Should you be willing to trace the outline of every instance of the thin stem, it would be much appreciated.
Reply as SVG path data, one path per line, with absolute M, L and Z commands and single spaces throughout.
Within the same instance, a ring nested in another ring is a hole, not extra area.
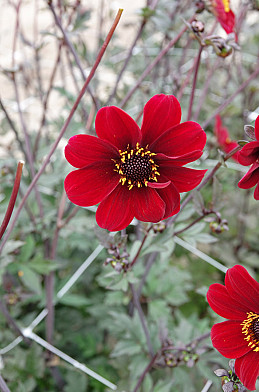
M 24 167 L 24 163 L 23 161 L 19 161 L 17 167 L 16 175 L 15 177 L 14 184 L 10 199 L 4 218 L 0 228 L 0 241 L 7 227 L 11 217 L 19 190 L 22 173 L 23 165 Z
M 58 48 L 58 52 L 56 60 L 54 64 L 53 70 L 50 78 L 49 85 L 47 92 L 43 100 L 43 109 L 42 116 L 36 138 L 33 151 L 35 157 L 37 153 L 41 136 L 42 129 L 44 126 L 46 122 L 46 115 L 47 107 L 51 90 L 52 90 L 54 80 L 57 70 L 59 62 L 60 62 L 61 54 L 62 43 L 60 43 Z
M 204 215 L 202 215 L 197 218 L 192 222 L 188 225 L 182 229 L 175 232 L 174 233 L 173 235 L 175 236 L 180 234 L 187 230 L 203 219 L 204 217 L 214 212 L 212 211 L 207 211 L 202 214 Z
M 197 80 L 198 72 L 200 64 L 201 56 L 203 48 L 203 46 L 200 46 L 199 49 L 198 55 L 196 59 L 195 66 L 195 70 L 194 74 L 192 87 L 190 99 L 189 106 L 188 110 L 187 121 L 189 121 L 191 117 L 193 104 L 194 96 Z
M 128 54 L 125 60 L 122 68 L 118 75 L 113 89 L 108 99 L 107 104 L 108 105 L 114 97 L 116 94 L 117 88 L 123 74 L 128 65 L 129 62 L 132 56 L 133 50 L 136 45 L 137 42 L 141 36 L 148 19 L 144 18 L 143 19 L 133 42 L 128 52 Z M 152 10 L 154 10 L 155 9 L 159 0 L 154 0 L 152 4 L 148 7 Z
M 83 80 L 86 80 L 86 76 L 82 66 L 80 62 L 80 60 L 73 45 L 69 39 L 68 35 L 64 29 L 59 18 L 56 13 L 52 3 L 52 0 L 48 0 L 48 4 L 53 14 L 56 23 L 58 27 L 61 31 L 64 37 L 64 40 L 69 49 L 73 55 L 73 56 L 82 76 Z M 97 100 L 89 86 L 87 84 L 87 88 L 86 88 L 90 95 L 97 109 L 99 108 L 99 106 Z
M 136 386 L 133 391 L 133 392 L 137 392 L 139 389 L 146 375 L 151 369 L 155 363 L 160 354 L 159 352 L 155 354 L 147 366 L 144 370 L 139 379 Z
M 149 231 L 151 230 L 152 226 L 150 226 L 148 230 L 146 232 L 143 238 L 136 255 L 135 256 L 133 260 L 130 264 L 131 269 L 132 268 L 136 262 L 142 249 L 145 242 L 148 236 Z
M 206 128 L 214 118 L 219 113 L 232 102 L 239 93 L 246 88 L 253 79 L 256 78 L 259 73 L 259 65 L 257 62 L 257 67 L 255 71 L 252 73 L 248 79 L 244 81 L 238 89 L 216 109 L 208 119 L 203 123 L 202 128 Z
M 24 340 L 26 344 L 30 344 L 30 340 L 26 337 L 24 335 L 22 331 L 11 316 L 5 304 L 0 299 L 0 310 L 4 316 L 9 326 L 15 331 L 17 335 L 22 337 Z
M 20 95 L 18 87 L 16 81 L 16 77 L 15 73 L 12 73 L 12 79 L 14 87 L 15 94 L 17 106 L 22 129 L 24 135 L 25 145 L 26 157 L 29 163 L 30 171 L 33 178 L 35 176 L 35 172 L 32 152 L 28 133 L 27 128 L 21 107 L 20 102 Z M 20 0 L 19 1 L 16 7 L 16 21 L 14 35 L 13 40 L 12 63 L 12 67 L 15 68 L 15 57 L 14 55 L 16 50 L 17 42 L 17 37 L 19 36 L 20 18 L 20 12 L 22 1 Z M 36 199 L 39 209 L 40 217 L 43 218 L 43 207 L 41 201 L 40 195 L 38 191 L 37 187 L 35 187 L 35 193 Z
M 141 293 L 148 275 L 149 272 L 156 259 L 158 255 L 158 252 L 155 252 L 150 254 L 146 263 L 145 270 L 143 274 L 138 287 L 137 292 L 138 297 L 140 297 Z
M 199 94 L 199 98 L 196 111 L 193 117 L 193 121 L 197 121 L 198 118 L 202 107 L 203 107 L 204 102 L 207 97 L 207 95 L 208 91 L 212 76 L 213 76 L 217 68 L 219 68 L 220 62 L 221 62 L 221 58 L 219 58 L 218 61 L 215 62 L 213 67 L 207 67 L 209 70 L 208 74 L 204 83 L 203 89 L 200 95 Z
M 4 380 L 1 375 L 0 373 L 0 386 L 1 392 L 11 392 Z
M 7 121 L 8 122 L 10 127 L 13 131 L 16 137 L 16 139 L 19 145 L 21 152 L 23 152 L 25 158 L 27 156 L 24 147 L 23 143 L 19 136 L 18 132 L 14 123 L 10 117 L 9 114 L 2 101 L 0 97 L 0 106 L 3 111 L 5 115 L 5 117 Z
M 54 271 L 51 271 L 49 275 L 47 275 L 45 280 L 46 286 L 46 307 L 48 311 L 46 322 L 46 336 L 49 343 L 53 343 L 54 323 L 54 303 L 53 299 L 54 295 L 54 282 L 55 278 Z M 59 234 L 61 227 L 60 223 L 64 212 L 65 203 L 66 199 L 66 194 L 64 190 L 63 192 L 59 206 L 57 217 L 55 230 L 54 234 L 51 248 L 50 253 L 50 260 L 55 260 Z
M 87 79 L 84 84 L 82 89 L 73 106 L 70 113 L 61 130 L 60 133 L 52 147 L 49 153 L 45 159 L 40 169 L 33 179 L 24 196 L 18 208 L 16 213 L 3 242 L 0 247 L 0 254 L 2 250 L 13 229 L 15 224 L 26 201 L 32 190 L 48 164 L 59 143 L 66 131 L 77 108 L 89 84 L 92 79 L 99 64 L 103 56 L 112 37 L 121 17 L 123 10 L 119 9 L 112 26 L 98 54 L 95 62 L 91 70 Z
M 154 60 L 145 70 L 139 78 L 136 83 L 133 87 L 126 95 L 120 104 L 120 107 L 124 107 L 128 101 L 134 93 L 138 88 L 142 82 L 146 77 L 160 61 L 164 56 L 176 43 L 181 37 L 188 28 L 188 26 L 184 26 L 183 28 L 175 38 L 171 40 L 168 44 L 158 55 Z M 191 23 L 194 18 L 194 16 L 187 22 Z
M 243 147 L 239 146 L 238 146 L 237 147 L 227 154 L 224 157 L 222 162 L 218 162 L 208 175 L 196 188 L 196 190 L 199 190 L 203 188 L 211 179 L 222 165 L 224 161 L 225 162 L 230 158 Z M 181 204 L 181 208 L 177 215 L 174 216 L 168 219 L 167 222 L 168 226 L 172 224 L 177 218 L 187 204 L 189 203 L 193 196 L 193 193 L 190 193 L 184 200 Z
M 139 299 L 137 292 L 133 284 L 130 284 L 131 292 L 132 290 L 133 300 L 134 306 L 135 306 L 138 312 L 139 317 L 142 327 L 143 331 L 145 335 L 148 349 L 150 356 L 153 356 L 154 354 L 153 347 L 152 347 L 150 335 L 148 329 L 147 324 Z

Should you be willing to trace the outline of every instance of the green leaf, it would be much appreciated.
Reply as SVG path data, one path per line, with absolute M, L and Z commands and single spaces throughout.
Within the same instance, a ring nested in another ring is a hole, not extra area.
M 26 241 L 21 250 L 19 257 L 19 261 L 23 262 L 27 262 L 32 256 L 35 251 L 36 245 L 32 236 L 33 235 L 29 235 L 28 237 L 27 235 Z
M 167 381 L 160 380 L 156 383 L 154 388 L 152 392 L 170 392 L 174 389 L 172 389 L 173 384 L 173 380 L 169 379 L 171 380 L 165 380 Z
M 52 271 L 56 270 L 59 266 L 57 263 L 52 260 L 45 259 L 40 256 L 42 255 L 36 255 L 30 262 L 28 266 L 36 272 L 43 275 L 47 275 Z
M 41 294 L 42 292 L 41 279 L 39 275 L 35 273 L 32 269 L 27 266 L 23 265 L 20 265 L 19 270 L 19 276 L 24 285 L 31 291 L 38 293 L 36 294 Z
M 84 307 L 88 306 L 92 304 L 92 301 L 83 296 L 75 294 L 66 294 L 66 295 L 62 297 L 59 301 L 59 303 L 60 303 L 67 306 L 76 307 Z
M 119 341 L 116 345 L 111 355 L 112 358 L 118 357 L 124 355 L 131 356 L 141 352 L 142 350 L 141 346 L 135 342 L 131 340 L 125 340 L 123 341 Z

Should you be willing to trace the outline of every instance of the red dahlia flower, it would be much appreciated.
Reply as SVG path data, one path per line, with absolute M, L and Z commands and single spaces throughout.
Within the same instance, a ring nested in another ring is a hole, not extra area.
M 65 156 L 69 163 L 79 169 L 69 173 L 65 180 L 65 190 L 70 201 L 80 206 L 89 206 L 100 203 L 96 215 L 98 225 L 111 231 L 121 230 L 128 226 L 134 217 L 144 222 L 157 222 L 176 214 L 180 208 L 180 192 L 190 191 L 201 182 L 206 170 L 196 170 L 182 166 L 201 157 L 206 140 L 206 135 L 199 124 L 190 121 L 180 124 L 181 114 L 180 104 L 173 95 L 155 95 L 148 101 L 144 108 L 143 120 L 141 130 L 135 121 L 124 111 L 114 106 L 104 107 L 98 111 L 95 122 L 97 137 L 86 135 L 77 135 L 70 138 L 65 150 Z
M 228 128 L 223 127 L 220 115 L 217 115 L 216 118 L 215 124 L 214 133 L 220 146 L 225 153 L 229 153 L 230 152 L 235 148 L 239 146 L 237 142 L 231 140 L 229 133 L 227 129 Z M 236 160 L 238 163 L 238 153 L 234 153 L 236 154 L 233 154 L 232 159 Z
M 239 151 L 238 158 L 239 163 L 245 166 L 252 165 L 248 171 L 242 179 L 238 183 L 239 188 L 246 189 L 254 187 L 256 185 L 255 191 L 254 192 L 254 196 L 255 200 L 259 200 L 259 115 L 255 122 L 255 137 L 256 141 L 252 141 L 248 143 Z
M 230 8 L 230 1 L 228 0 L 212 0 L 213 12 L 217 18 L 217 19 L 227 34 L 234 32 L 235 22 L 235 15 L 231 9 Z
M 212 345 L 226 358 L 236 358 L 235 365 L 235 372 L 244 386 L 250 390 L 255 390 L 256 380 L 259 374 L 259 283 L 252 278 L 244 267 L 237 265 L 227 271 L 225 279 L 225 286 L 221 284 L 212 284 L 208 290 L 207 297 L 209 304 L 214 311 L 221 316 L 230 320 L 213 325 L 211 332 Z

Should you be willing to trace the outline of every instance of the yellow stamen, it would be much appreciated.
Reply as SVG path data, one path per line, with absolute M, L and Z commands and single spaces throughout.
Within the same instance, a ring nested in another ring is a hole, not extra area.
M 259 332 L 258 334 L 259 327 L 258 322 L 259 324 L 259 315 L 252 312 L 248 312 L 247 315 L 247 319 L 244 320 L 241 324 L 242 328 L 242 332 L 246 337 L 243 338 L 248 342 L 248 346 L 254 351 L 258 352 L 259 350 Z
M 146 148 L 140 147 L 140 143 L 136 143 L 136 147 L 134 149 L 128 145 L 125 151 L 119 150 L 120 157 L 119 160 L 112 159 L 113 162 L 115 162 L 115 170 L 121 176 L 120 181 L 121 185 L 127 184 L 129 191 L 135 186 L 140 189 L 143 186 L 148 186 L 148 182 L 157 182 L 157 176 L 161 174 L 158 171 L 158 166 L 152 158 L 157 155 L 149 150 L 147 144 Z
M 230 10 L 230 4 L 229 0 L 222 0 L 222 1 L 224 8 L 224 9 L 227 14 Z

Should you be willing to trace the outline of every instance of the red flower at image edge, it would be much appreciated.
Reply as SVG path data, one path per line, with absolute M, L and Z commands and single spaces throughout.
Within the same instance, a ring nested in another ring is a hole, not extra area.
M 234 32 L 235 22 L 235 15 L 233 12 L 230 8 L 230 2 L 227 0 L 212 0 L 213 12 L 217 18 L 220 24 L 226 32 L 228 34 Z
M 82 134 L 71 137 L 65 149 L 65 156 L 69 163 L 79 169 L 69 173 L 65 180 L 65 190 L 70 201 L 79 206 L 90 206 L 100 203 L 96 213 L 96 219 L 99 226 L 112 231 L 121 230 L 128 226 L 134 217 L 141 221 L 156 223 L 177 213 L 180 208 L 180 192 L 190 191 L 201 182 L 206 170 L 196 170 L 182 166 L 188 163 L 194 161 L 201 157 L 206 140 L 206 135 L 198 123 L 189 121 L 180 124 L 181 116 L 181 108 L 179 102 L 174 96 L 160 94 L 151 98 L 144 107 L 143 119 L 141 129 L 133 119 L 124 111 L 114 106 L 104 107 L 98 111 L 95 122 L 97 137 Z
M 220 146 L 225 153 L 229 153 L 230 152 L 235 148 L 239 146 L 237 142 L 231 140 L 229 133 L 227 129 L 228 128 L 223 127 L 220 115 L 217 115 L 216 118 L 215 124 L 214 133 Z M 238 162 L 238 151 L 237 153 L 233 154 L 231 158 Z
M 212 344 L 224 357 L 236 359 L 235 364 L 235 372 L 244 386 L 250 390 L 255 390 L 256 381 L 259 374 L 259 283 L 252 278 L 244 267 L 237 265 L 227 270 L 225 281 L 225 286 L 221 284 L 212 284 L 208 290 L 207 297 L 209 304 L 214 311 L 221 316 L 230 320 L 216 324 L 212 327 L 211 334 Z
M 238 183 L 239 188 L 246 189 L 256 186 L 254 193 L 255 200 L 259 200 L 259 115 L 255 122 L 255 135 L 256 141 L 252 141 L 248 143 L 239 151 L 238 158 L 239 163 L 245 166 L 252 165 L 248 171 L 242 179 Z

